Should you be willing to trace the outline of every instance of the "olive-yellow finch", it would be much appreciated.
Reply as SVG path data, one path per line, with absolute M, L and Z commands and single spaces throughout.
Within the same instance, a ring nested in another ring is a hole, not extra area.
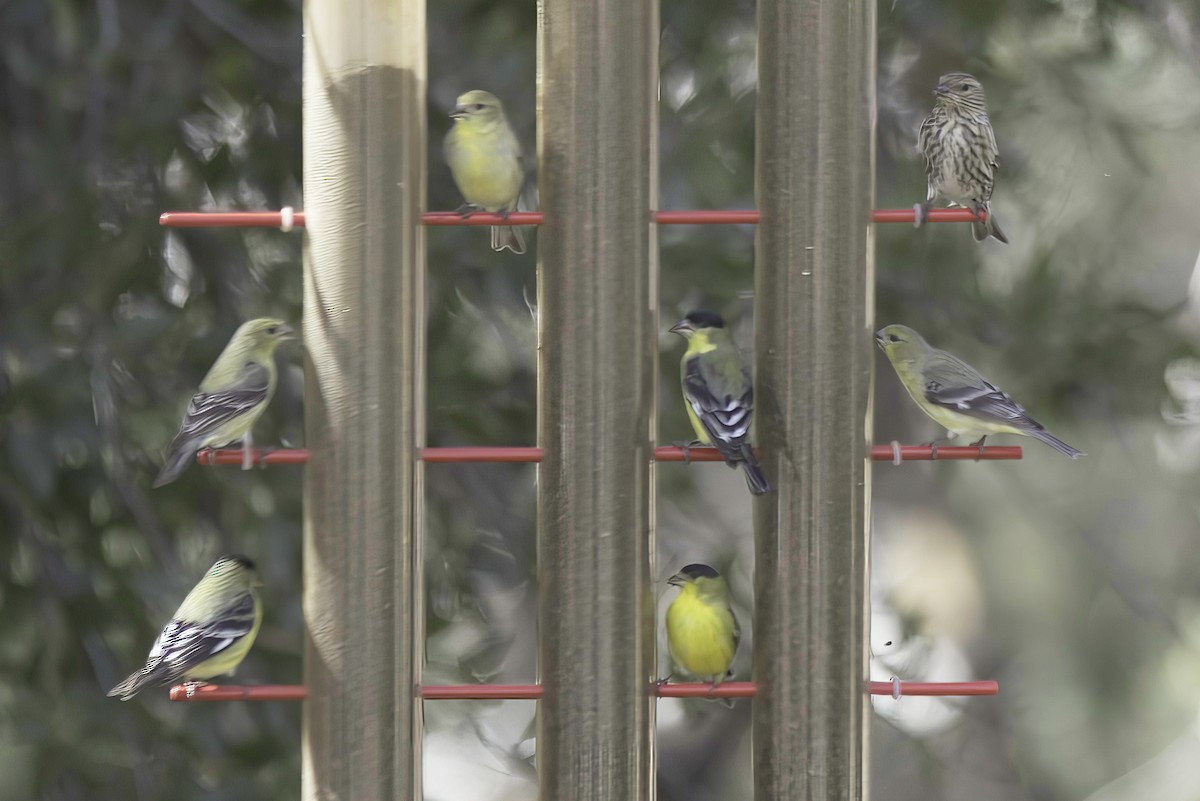
M 192 462 L 200 448 L 218 447 L 240 441 L 244 444 L 246 458 L 242 466 L 248 469 L 253 426 L 271 399 L 276 385 L 277 373 L 273 355 L 278 344 L 292 335 L 292 329 L 281 320 L 264 318 L 250 321 L 239 327 L 202 382 L 189 404 L 180 429 L 168 447 L 165 462 L 153 485 L 159 487 L 176 480 Z
M 973 368 L 955 356 L 932 347 L 913 329 L 900 325 L 890 325 L 876 332 L 876 340 L 887 356 L 908 393 L 928 416 L 947 429 L 951 436 L 980 437 L 973 445 L 982 446 L 987 435 L 1007 433 L 1033 437 L 1071 458 L 1077 458 L 1083 454 L 1050 434 L 1007 394 L 986 380 Z
M 196 681 L 234 672 L 252 646 L 262 621 L 262 608 L 256 590 L 259 585 L 254 564 L 244 556 L 230 555 L 219 558 L 186 598 L 156 639 L 144 666 L 108 692 L 108 696 L 128 700 L 146 686 L 167 685 L 181 680 Z
M 480 90 L 473 90 L 459 96 L 450 115 L 454 122 L 444 141 L 445 154 L 455 182 L 469 207 L 488 212 L 498 212 L 503 215 L 516 210 L 524 180 L 519 142 L 506 118 L 501 102 L 493 94 Z M 518 254 L 525 253 L 525 244 L 520 229 L 514 226 L 491 226 L 491 248 L 496 251 L 508 249 Z
M 721 317 L 708 311 L 693 311 L 670 329 L 687 340 L 687 348 L 681 360 L 681 378 L 687 413 L 699 443 L 710 444 L 718 450 L 730 468 L 742 465 L 749 490 L 756 495 L 770 492 L 773 488 L 761 469 L 749 440 L 753 411 L 753 385 L 748 368 L 736 347 Z
M 689 677 L 711 682 L 714 687 L 727 677 L 739 643 L 740 627 L 732 610 L 728 585 L 715 569 L 705 564 L 689 564 L 668 580 L 669 584 L 680 587 L 680 593 L 668 607 L 666 618 L 669 651 L 676 669 Z

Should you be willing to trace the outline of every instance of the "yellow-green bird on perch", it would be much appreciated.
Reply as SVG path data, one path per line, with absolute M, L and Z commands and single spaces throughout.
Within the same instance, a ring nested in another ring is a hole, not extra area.
M 740 627 L 732 609 L 729 588 L 724 578 L 710 565 L 695 563 L 686 566 L 668 580 L 669 585 L 680 587 L 680 592 L 668 608 L 666 618 L 669 651 L 675 668 L 690 677 L 710 682 L 714 688 L 730 675 L 730 670 L 740 639 Z
M 153 644 L 144 666 L 108 692 L 108 696 L 128 700 L 145 687 L 172 684 L 181 680 L 192 683 L 233 672 L 243 660 L 254 642 L 262 621 L 262 608 L 256 589 L 260 585 L 253 562 L 240 554 L 220 557 L 188 595 Z
M 902 325 L 889 325 L 879 330 L 874 337 L 894 368 L 902 384 L 916 403 L 928 416 L 947 430 L 951 437 L 979 437 L 972 445 L 982 446 L 988 435 L 1005 433 L 1033 437 L 1072 459 L 1086 455 L 1053 436 L 1006 393 L 982 377 L 980 373 L 957 357 L 932 347 L 914 330 Z
M 713 312 L 697 310 L 691 312 L 669 330 L 687 340 L 687 348 L 681 360 L 681 382 L 688 416 L 696 435 L 696 444 L 712 445 L 719 451 L 730 468 L 741 466 L 751 493 L 757 495 L 771 492 L 773 488 L 761 468 L 749 439 L 753 410 L 753 384 L 748 367 L 734 344 L 722 318 Z
M 277 372 L 273 356 L 278 344 L 294 335 L 292 329 L 279 319 L 260 318 L 245 323 L 239 327 L 200 385 L 199 390 L 191 399 L 179 430 L 168 447 L 165 463 L 152 486 L 159 487 L 175 481 L 194 460 L 197 452 L 202 448 L 219 447 L 241 441 L 244 448 L 243 469 L 249 469 L 253 426 L 271 400 L 277 382 Z
M 516 210 L 524 182 L 524 174 L 519 143 L 505 115 L 502 103 L 491 92 L 472 90 L 459 96 L 450 115 L 454 122 L 445 139 L 444 150 L 454 180 L 470 208 L 504 215 Z M 491 226 L 491 246 L 494 251 L 510 250 L 517 254 L 525 253 L 525 244 L 520 228 L 513 226 Z

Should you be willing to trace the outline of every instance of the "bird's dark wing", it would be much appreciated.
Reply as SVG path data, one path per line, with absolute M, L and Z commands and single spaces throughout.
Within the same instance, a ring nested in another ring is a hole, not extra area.
M 202 623 L 173 619 L 162 631 L 151 650 L 143 673 L 159 673 L 162 683 L 173 682 L 184 675 L 191 668 L 217 655 L 251 632 L 256 618 L 256 601 L 249 592 L 240 597 L 216 619 Z
M 228 388 L 209 393 L 199 392 L 190 400 L 177 440 L 207 441 L 207 436 L 225 424 L 260 405 L 267 399 L 270 383 L 270 376 L 267 368 L 258 362 L 247 362 L 236 384 Z
M 740 446 L 748 437 L 753 411 L 753 384 L 746 369 L 736 362 L 711 360 L 698 356 L 687 361 L 684 376 L 684 387 L 686 399 L 708 433 L 713 445 L 727 457 L 741 459 Z
M 1006 393 L 984 379 L 971 367 L 957 358 L 943 352 L 932 355 L 925 371 L 924 397 L 931 403 L 965 415 L 993 422 L 1007 422 L 1021 428 L 1042 428 L 1028 414 L 1024 408 Z

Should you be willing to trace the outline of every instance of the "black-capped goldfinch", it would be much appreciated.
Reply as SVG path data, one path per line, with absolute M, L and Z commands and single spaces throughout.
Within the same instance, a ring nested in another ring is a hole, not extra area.
M 108 696 L 128 700 L 145 687 L 172 684 L 181 680 L 192 682 L 234 672 L 252 646 L 262 622 L 262 609 L 256 589 L 259 584 L 254 564 L 244 556 L 231 555 L 220 557 L 188 595 L 153 644 L 144 666 L 108 692 Z
M 1084 454 L 1050 434 L 1007 394 L 986 380 L 972 367 L 949 353 L 932 347 L 913 329 L 900 325 L 890 325 L 876 332 L 876 340 L 887 356 L 902 384 L 919 407 L 933 420 L 947 429 L 951 437 L 979 437 L 972 445 L 982 446 L 988 435 L 1005 433 L 1033 437 L 1072 459 Z
M 715 687 L 728 676 L 740 640 L 740 628 L 732 609 L 729 588 L 724 578 L 713 568 L 705 564 L 689 564 L 669 579 L 668 583 L 681 589 L 668 608 L 666 618 L 669 651 L 676 670 L 692 678 L 710 682 Z
M 761 469 L 749 439 L 753 410 L 753 384 L 748 367 L 733 342 L 722 318 L 715 313 L 697 310 L 691 312 L 670 329 L 687 340 L 687 348 L 681 360 L 681 382 L 688 415 L 699 443 L 714 446 L 731 468 L 742 466 L 749 490 L 756 495 L 770 492 L 773 488 Z

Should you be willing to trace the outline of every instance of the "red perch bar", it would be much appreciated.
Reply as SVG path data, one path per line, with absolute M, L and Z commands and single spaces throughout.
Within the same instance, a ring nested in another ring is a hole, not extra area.
M 233 212 L 193 212 L 171 211 L 160 214 L 160 225 L 167 227 L 193 228 L 206 227 L 254 227 L 279 228 L 284 226 L 284 213 L 279 211 Z M 449 211 L 423 213 L 423 224 L 430 226 L 541 225 L 544 219 L 542 212 L 512 212 L 506 215 L 482 212 L 465 214 Z M 755 210 L 684 210 L 680 211 L 659 211 L 654 213 L 655 222 L 662 225 L 758 224 L 760 214 Z M 932 223 L 951 222 L 974 222 L 978 219 L 972 211 L 964 208 L 938 208 L 930 210 L 927 221 Z M 915 210 L 910 209 L 878 209 L 872 211 L 872 221 L 876 223 L 915 223 Z M 290 228 L 305 227 L 305 212 L 293 211 Z
M 170 700 L 182 702 L 251 701 L 288 701 L 305 700 L 307 693 L 305 687 L 268 685 L 254 686 L 202 685 L 196 688 L 189 697 L 186 685 L 177 685 L 170 689 Z M 997 695 L 1000 689 L 996 681 L 954 682 L 902 682 L 870 681 L 868 688 L 869 694 L 897 696 L 920 696 L 960 697 Z M 424 685 L 419 688 L 420 697 L 426 700 L 536 700 L 542 697 L 541 685 L 471 685 Z M 757 692 L 754 682 L 726 682 L 715 688 L 705 683 L 687 683 L 655 685 L 654 692 L 660 698 L 753 698 Z
M 898 452 L 900 461 L 991 460 L 1021 460 L 1023 455 L 1022 446 L 947 446 L 915 445 L 875 445 L 872 450 L 872 461 L 895 461 Z M 534 447 L 443 447 L 422 449 L 421 456 L 426 463 L 536 463 L 541 461 L 542 450 Z M 305 464 L 307 460 L 307 449 L 281 449 L 267 450 L 253 449 L 251 456 L 251 465 L 294 465 Z M 202 450 L 197 455 L 197 462 L 202 465 L 242 465 L 243 451 L 236 449 L 218 450 Z M 688 450 L 690 462 L 722 462 L 720 454 L 712 447 L 695 447 Z M 685 462 L 684 451 L 678 447 L 657 447 L 655 451 L 655 460 L 659 462 Z

